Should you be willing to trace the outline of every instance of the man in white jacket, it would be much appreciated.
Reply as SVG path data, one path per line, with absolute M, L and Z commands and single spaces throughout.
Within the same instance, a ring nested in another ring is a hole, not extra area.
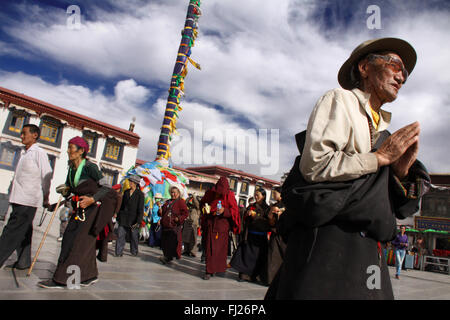
M 40 134 L 39 126 L 28 124 L 23 127 L 20 138 L 26 149 L 23 152 L 16 168 L 12 184 L 9 200 L 12 207 L 12 212 L 0 238 L 0 268 L 16 249 L 17 255 L 17 261 L 11 266 L 17 269 L 26 269 L 30 267 L 31 263 L 31 244 L 33 228 L 33 221 L 37 208 L 48 205 L 48 199 L 52 174 L 52 170 L 46 152 L 36 144 Z

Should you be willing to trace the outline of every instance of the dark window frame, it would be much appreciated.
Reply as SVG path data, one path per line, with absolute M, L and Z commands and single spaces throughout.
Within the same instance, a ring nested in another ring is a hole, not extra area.
M 271 191 L 270 197 L 270 201 L 275 201 L 275 198 L 273 197 L 274 193 L 275 190 L 273 188 Z
M 57 135 L 54 142 L 49 141 L 44 139 L 41 139 L 41 135 L 38 141 L 43 144 L 54 147 L 59 148 L 61 148 L 61 143 L 62 139 L 63 129 L 64 126 L 62 122 L 54 118 L 48 116 L 44 116 L 43 118 L 42 116 L 39 126 L 39 128 L 42 136 L 42 129 L 44 124 L 46 124 L 53 125 L 57 127 Z
M 114 176 L 111 184 L 112 185 L 118 184 L 117 183 L 119 176 L 120 171 L 119 170 L 115 170 L 109 169 L 103 167 L 101 170 L 102 173 L 105 177 L 105 174 L 110 174 Z
M 240 193 L 239 194 L 245 195 L 249 195 L 249 191 L 250 183 L 247 181 L 241 181 Z M 242 189 L 244 185 L 245 183 L 247 187 L 246 186 L 246 191 L 244 191 L 246 192 L 242 191 Z
M 123 156 L 125 144 L 119 141 L 113 137 L 109 138 L 106 138 L 105 144 L 101 160 L 121 165 L 123 160 Z M 117 160 L 109 158 L 106 157 L 106 152 L 108 145 L 108 143 L 113 143 L 118 144 L 120 145 L 119 154 Z
M 13 145 L 10 141 L 5 141 L 7 142 L 0 143 L 0 159 L 4 149 L 6 148 L 15 152 L 14 158 L 12 164 L 13 165 L 0 164 L 0 168 L 12 171 L 15 171 L 16 168 L 21 155 L 21 153 L 22 147 Z
M 229 182 L 230 186 L 230 190 L 231 190 L 235 193 L 237 192 L 237 188 L 238 182 L 237 178 L 235 178 L 231 177 L 230 179 L 229 177 L 230 183 Z M 234 188 L 231 188 L 231 181 L 234 181 Z
M 239 209 L 240 207 L 241 201 L 243 201 L 244 208 L 246 208 L 247 207 L 248 199 L 247 197 L 243 198 L 245 197 L 239 197 L 238 204 Z
M 89 130 L 83 130 L 82 135 L 84 139 L 87 136 L 89 136 L 93 138 L 92 148 L 90 149 L 88 154 L 87 155 L 87 156 L 95 159 L 97 154 L 97 151 L 99 134 L 91 131 Z M 105 146 L 106 148 L 106 145 Z
M 29 122 L 31 115 L 27 112 L 23 110 L 17 109 L 13 107 L 9 109 L 9 113 L 2 132 L 11 136 L 20 137 L 21 133 L 21 130 L 19 132 L 14 131 L 9 129 L 10 128 L 14 115 L 22 115 L 24 116 L 24 120 L 22 125 L 22 129 L 24 125 L 29 124 Z

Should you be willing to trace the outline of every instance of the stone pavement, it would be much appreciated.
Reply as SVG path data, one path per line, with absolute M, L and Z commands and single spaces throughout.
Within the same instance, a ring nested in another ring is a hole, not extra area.
M 61 244 L 56 240 L 59 232 L 59 220 L 56 216 L 36 264 L 30 277 L 26 276 L 27 271 L 15 270 L 17 285 L 11 270 L 0 270 L 0 300 L 73 300 L 190 300 L 262 300 L 268 288 L 257 284 L 237 281 L 237 272 L 230 268 L 223 276 L 215 276 L 206 281 L 201 278 L 204 271 L 204 264 L 200 262 L 200 257 L 192 258 L 184 257 L 169 266 L 162 265 L 159 260 L 161 253 L 160 249 L 148 247 L 145 243 L 140 245 L 140 252 L 138 257 L 131 256 L 129 252 L 129 243 L 125 248 L 124 257 L 112 257 L 114 245 L 110 244 L 108 262 L 104 263 L 97 261 L 99 272 L 99 281 L 92 286 L 79 289 L 43 289 L 36 286 L 39 281 L 50 278 L 55 268 Z M 390 271 L 395 298 L 401 300 L 411 299 L 428 300 L 445 300 L 450 299 L 450 275 L 413 270 L 403 271 L 400 281 L 394 278 L 395 270 L 390 266 Z M 35 254 L 50 219 L 49 213 L 42 226 L 37 226 L 42 214 L 38 212 L 35 218 L 35 225 L 33 239 L 33 255 Z M 15 261 L 15 252 L 6 263 L 7 265 Z M 6 222 L 0 222 L 1 230 Z

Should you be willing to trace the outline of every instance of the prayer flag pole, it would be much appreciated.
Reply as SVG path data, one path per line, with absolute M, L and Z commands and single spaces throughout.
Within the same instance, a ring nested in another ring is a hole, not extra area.
M 184 94 L 184 80 L 187 74 L 187 63 L 189 62 L 194 65 L 198 70 L 201 66 L 190 58 L 191 53 L 191 49 L 194 45 L 195 40 L 198 34 L 198 20 L 201 15 L 200 4 L 200 0 L 190 0 L 184 28 L 182 32 L 182 36 L 173 73 L 170 84 L 169 93 L 158 143 L 156 161 L 167 167 L 171 155 L 170 150 L 170 146 L 172 138 L 172 134 L 176 134 L 176 123 L 179 116 L 178 114 L 182 109 L 180 105 L 181 98 Z
M 184 27 L 181 33 L 181 39 L 175 64 L 171 78 L 168 97 L 157 147 L 157 154 L 154 162 L 147 162 L 139 166 L 130 168 L 124 176 L 123 184 L 129 176 L 136 174 L 142 177 L 140 187 L 146 196 L 144 206 L 146 213 L 153 207 L 156 195 L 160 196 L 164 199 L 170 199 L 169 186 L 176 186 L 180 191 L 182 198 L 187 198 L 187 185 L 189 181 L 181 172 L 172 168 L 169 163 L 171 156 L 170 147 L 173 134 L 177 134 L 176 125 L 179 113 L 182 109 L 180 105 L 181 98 L 184 94 L 184 81 L 188 71 L 187 66 L 188 62 L 198 69 L 200 69 L 200 65 L 191 59 L 191 51 L 198 34 L 198 20 L 202 13 L 200 9 L 201 0 L 190 0 Z M 148 222 L 148 212 L 146 218 Z

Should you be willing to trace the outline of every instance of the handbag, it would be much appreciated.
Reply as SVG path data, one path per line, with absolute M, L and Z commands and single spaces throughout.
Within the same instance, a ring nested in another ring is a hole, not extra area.
M 172 212 L 172 208 L 173 204 L 177 201 L 174 201 L 169 204 L 168 205 L 167 209 L 168 213 L 163 215 L 161 219 L 161 223 L 163 227 L 168 228 L 172 228 L 176 227 L 176 222 L 175 224 Z

